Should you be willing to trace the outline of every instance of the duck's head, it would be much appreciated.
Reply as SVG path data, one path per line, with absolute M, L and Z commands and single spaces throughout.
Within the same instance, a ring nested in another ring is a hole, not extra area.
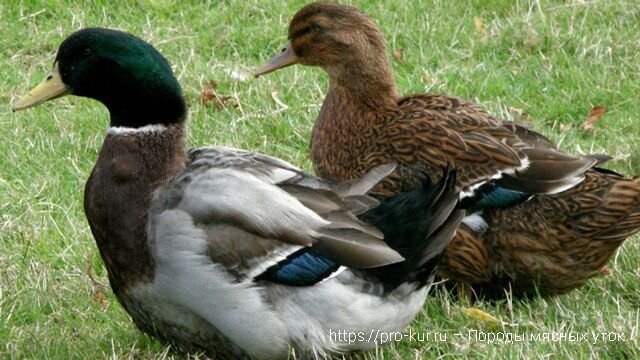
M 186 113 L 186 106 L 181 88 L 166 59 L 150 44 L 130 34 L 124 32 L 99 28 L 87 28 L 74 33 L 64 40 L 58 50 L 51 73 L 46 76 L 43 82 L 13 104 L 13 111 L 26 109 L 55 98 L 69 94 L 91 98 L 100 101 L 108 108 L 111 118 L 111 125 L 135 128 L 153 124 L 168 124 L 183 121 Z
M 289 43 L 281 49 L 280 53 L 272 58 L 269 62 L 256 70 L 255 75 L 259 76 L 297 63 L 321 67 L 331 75 L 338 77 L 353 71 L 358 72 L 358 67 L 379 67 L 386 71 L 389 65 L 386 55 L 386 47 L 382 36 L 375 23 L 359 10 L 353 7 L 337 4 L 319 2 L 306 5 L 295 14 L 290 24 L 288 32 Z

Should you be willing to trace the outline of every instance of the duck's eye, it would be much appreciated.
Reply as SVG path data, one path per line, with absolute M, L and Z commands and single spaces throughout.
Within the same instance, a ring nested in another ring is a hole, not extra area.
M 314 32 L 318 32 L 322 31 L 322 28 L 317 24 L 313 23 L 309 25 L 309 30 Z
M 300 30 L 295 32 L 292 37 L 292 38 L 296 38 L 301 37 L 311 32 L 320 33 L 324 31 L 324 28 L 315 23 L 311 23 Z

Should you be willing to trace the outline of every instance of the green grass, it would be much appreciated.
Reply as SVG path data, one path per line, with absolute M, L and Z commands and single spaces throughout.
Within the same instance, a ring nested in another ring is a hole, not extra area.
M 85 26 L 107 26 L 126 30 L 151 42 L 171 61 L 191 103 L 190 145 L 224 144 L 272 154 L 309 169 L 307 140 L 328 83 L 320 69 L 293 67 L 256 80 L 240 81 L 231 76 L 233 71 L 246 72 L 268 58 L 285 42 L 287 21 L 303 3 L 253 0 L 201 2 L 156 1 L 124 2 L 94 1 L 92 6 L 66 0 L 7 2 L 0 3 L 0 130 L 0 354 L 12 358 L 160 358 L 174 355 L 135 328 L 107 287 L 106 274 L 82 211 L 82 189 L 97 155 L 108 120 L 107 111 L 96 102 L 69 96 L 25 112 L 11 114 L 10 103 L 41 80 L 51 66 L 58 45 L 70 32 Z M 391 49 L 404 48 L 404 57 L 392 62 L 402 92 L 442 92 L 476 100 L 504 118 L 529 121 L 571 153 L 606 152 L 617 158 L 607 166 L 628 175 L 640 174 L 638 107 L 640 60 L 640 4 L 636 1 L 451 1 L 437 0 L 418 2 L 368 0 L 356 4 L 379 22 Z M 474 305 L 509 324 L 496 328 L 468 317 L 463 310 L 470 305 L 445 294 L 428 299 L 422 315 L 411 325 L 414 332 L 438 331 L 447 335 L 446 341 L 400 342 L 363 357 L 397 359 L 461 355 L 472 358 L 640 358 L 640 347 L 637 336 L 640 326 L 640 240 L 632 237 L 609 263 L 613 275 L 594 278 L 584 287 L 563 297 L 519 302 L 479 303 Z M 625 342 L 564 341 L 485 342 L 457 337 L 455 333 L 467 334 L 471 330 L 521 333 L 613 332 L 625 334 Z M 235 98 L 238 108 L 218 109 L 197 104 L 204 81 L 219 81 L 218 93 Z M 595 133 L 579 129 L 591 107 L 605 105 L 609 111 L 597 124 Z M 273 99 L 273 92 L 288 108 L 280 107 Z M 482 23 L 480 32 L 474 24 L 476 16 Z

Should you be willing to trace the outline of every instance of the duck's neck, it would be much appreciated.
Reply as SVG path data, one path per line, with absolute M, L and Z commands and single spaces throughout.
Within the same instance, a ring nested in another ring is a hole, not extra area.
M 347 98 L 350 103 L 364 109 L 369 109 L 373 111 L 383 111 L 391 108 L 395 108 L 398 96 L 395 80 L 391 70 L 391 66 L 386 56 L 382 56 L 366 57 L 362 56 L 357 60 L 351 61 L 344 65 L 329 66 L 324 68 L 330 76 L 329 89 L 325 103 L 330 102 L 342 101 L 343 103 Z
M 102 257 L 107 269 L 113 290 L 118 295 L 129 287 L 141 281 L 152 281 L 154 274 L 154 262 L 147 236 L 147 229 L 149 206 L 154 192 L 185 168 L 186 158 L 184 143 L 185 130 L 183 121 L 168 125 L 155 125 L 138 128 L 110 128 L 100 152 L 99 157 L 85 188 L 85 212 Z
M 397 109 L 398 96 L 394 79 L 386 58 L 380 59 L 369 59 L 370 63 L 352 64 L 346 69 L 326 69 L 330 76 L 329 89 L 313 129 L 310 145 L 311 156 L 317 175 L 335 181 L 344 181 L 360 174 L 355 174 L 354 169 L 358 167 L 357 155 L 366 152 L 364 148 L 357 148 L 357 146 L 367 146 L 365 139 L 371 139 L 370 135 L 386 121 Z
M 112 127 L 132 127 L 136 128 L 144 126 L 151 123 L 168 125 L 182 122 L 186 112 L 186 104 L 181 92 L 169 89 L 160 88 L 143 89 L 137 89 L 131 93 L 123 92 L 116 95 L 103 95 L 101 100 L 108 109 L 110 114 L 111 121 L 110 123 Z

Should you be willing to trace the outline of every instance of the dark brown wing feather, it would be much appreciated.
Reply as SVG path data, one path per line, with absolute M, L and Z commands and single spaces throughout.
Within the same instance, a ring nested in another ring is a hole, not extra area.
M 398 103 L 397 120 L 387 124 L 387 140 L 400 161 L 410 164 L 425 162 L 437 168 L 444 168 L 449 160 L 458 167 L 458 186 L 465 187 L 477 182 L 485 180 L 502 171 L 520 166 L 525 155 L 516 148 L 508 145 L 504 139 L 518 139 L 513 133 L 502 127 L 501 122 L 494 118 L 477 106 L 454 97 L 438 95 L 415 95 L 401 99 Z
M 543 136 L 519 124 L 503 122 L 485 111 L 482 107 L 451 96 L 423 94 L 406 97 L 399 101 L 398 120 L 389 124 L 389 140 L 402 161 L 411 164 L 419 162 L 426 162 L 436 167 L 442 167 L 444 161 L 452 161 L 460 168 L 459 187 L 464 187 L 494 177 L 502 171 L 512 175 L 501 185 L 510 189 L 535 194 L 556 193 L 567 189 L 583 180 L 582 174 L 597 163 L 595 159 L 588 157 L 575 157 L 558 151 L 552 143 Z M 523 168 L 526 163 L 528 168 L 516 171 L 516 168 Z

